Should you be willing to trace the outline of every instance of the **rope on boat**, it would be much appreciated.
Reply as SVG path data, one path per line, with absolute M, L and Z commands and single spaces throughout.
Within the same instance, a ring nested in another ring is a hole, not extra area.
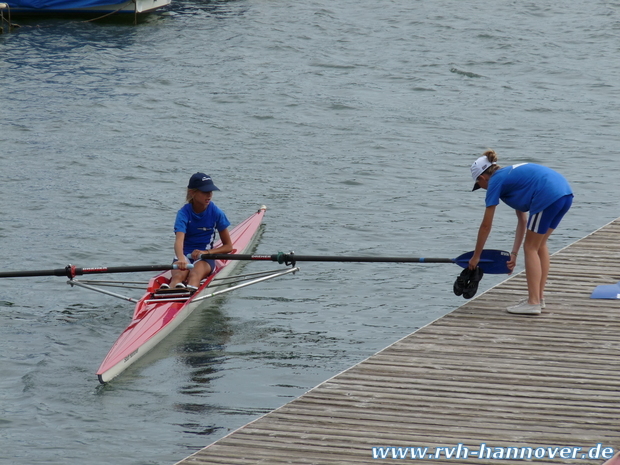
M 98 17 L 82 21 L 87 23 L 92 22 L 100 20 L 117 13 L 123 9 L 129 3 L 134 3 L 135 6 L 134 11 L 134 25 L 137 25 L 137 4 L 135 0 L 130 0 L 122 5 L 121 7 L 114 11 L 108 13 L 104 15 Z

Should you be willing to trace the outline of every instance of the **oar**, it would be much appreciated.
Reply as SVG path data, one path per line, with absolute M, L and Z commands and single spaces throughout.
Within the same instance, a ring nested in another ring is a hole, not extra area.
M 79 268 L 68 264 L 65 268 L 42 270 L 23 271 L 7 272 L 0 272 L 0 278 L 23 277 L 46 276 L 65 276 L 71 279 L 79 275 L 102 273 L 117 273 L 140 272 L 145 272 L 162 271 L 174 269 L 178 269 L 178 265 L 156 265 L 134 266 L 103 267 Z M 193 265 L 187 265 L 187 268 L 191 268 Z
M 382 263 L 454 263 L 464 268 L 469 267 L 469 261 L 473 255 L 473 251 L 465 253 L 454 259 L 446 258 L 391 257 L 329 256 L 301 255 L 297 255 L 292 252 L 269 255 L 218 254 L 206 254 L 202 255 L 202 259 L 236 260 L 246 260 L 273 261 L 282 264 L 293 265 L 297 262 L 302 261 L 327 262 L 359 262 Z M 488 249 L 482 252 L 480 261 L 478 265 L 485 273 L 492 274 L 507 274 L 511 272 L 507 267 L 507 263 L 510 259 L 510 253 L 505 251 Z

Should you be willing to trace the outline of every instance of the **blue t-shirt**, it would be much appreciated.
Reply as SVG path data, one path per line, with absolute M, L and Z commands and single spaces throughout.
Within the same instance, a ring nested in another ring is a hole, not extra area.
M 532 215 L 540 212 L 565 195 L 571 195 L 573 192 L 568 182 L 562 175 L 548 167 L 531 163 L 523 163 L 499 169 L 490 177 L 486 195 L 486 207 L 498 205 L 500 199 L 514 209 L 525 212 L 530 211 Z
M 206 250 L 211 249 L 215 240 L 216 230 L 219 232 L 228 228 L 230 223 L 223 211 L 211 201 L 203 213 L 197 214 L 194 212 L 191 204 L 186 204 L 178 211 L 174 227 L 174 232 L 184 232 L 185 234 L 183 254 L 187 254 L 196 249 L 201 250 Z

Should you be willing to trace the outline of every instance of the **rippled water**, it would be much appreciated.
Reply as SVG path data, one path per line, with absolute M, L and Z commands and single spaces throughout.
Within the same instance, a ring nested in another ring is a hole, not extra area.
M 23 20 L 19 30 L 0 36 L 0 214 L 0 244 L 5 270 L 58 268 L 70 263 L 83 266 L 167 263 L 172 255 L 172 224 L 189 176 L 197 170 L 209 172 L 222 190 L 214 198 L 235 224 L 264 203 L 269 207 L 257 252 L 293 251 L 302 254 L 354 254 L 453 257 L 472 249 L 483 208 L 482 194 L 470 192 L 469 164 L 487 147 L 496 148 L 503 164 L 530 161 L 547 164 L 567 175 L 576 192 L 575 204 L 550 244 L 556 251 L 619 216 L 618 166 L 620 2 L 428 2 L 355 0 L 295 2 L 237 1 L 180 1 L 134 26 L 125 22 L 86 23 L 76 20 Z M 299 274 L 232 293 L 197 313 L 148 358 L 103 388 L 93 373 L 132 314 L 129 303 L 65 286 L 63 278 L 6 279 L 0 288 L 0 462 L 10 464 L 170 464 L 275 408 L 465 302 L 450 291 L 460 268 L 449 265 L 416 265 L 306 263 Z M 500 207 L 489 247 L 511 248 L 515 214 Z M 505 278 L 487 275 L 482 283 L 485 290 Z M 246 271 L 278 267 L 251 262 Z

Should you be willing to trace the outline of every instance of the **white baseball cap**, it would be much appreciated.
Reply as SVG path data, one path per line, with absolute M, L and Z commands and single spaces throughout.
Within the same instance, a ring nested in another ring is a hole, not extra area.
M 477 181 L 477 178 L 487 170 L 491 166 L 497 164 L 494 162 L 490 162 L 486 156 L 480 156 L 471 166 L 471 174 L 473 179 L 475 183 L 472 192 L 480 188 L 480 186 Z

